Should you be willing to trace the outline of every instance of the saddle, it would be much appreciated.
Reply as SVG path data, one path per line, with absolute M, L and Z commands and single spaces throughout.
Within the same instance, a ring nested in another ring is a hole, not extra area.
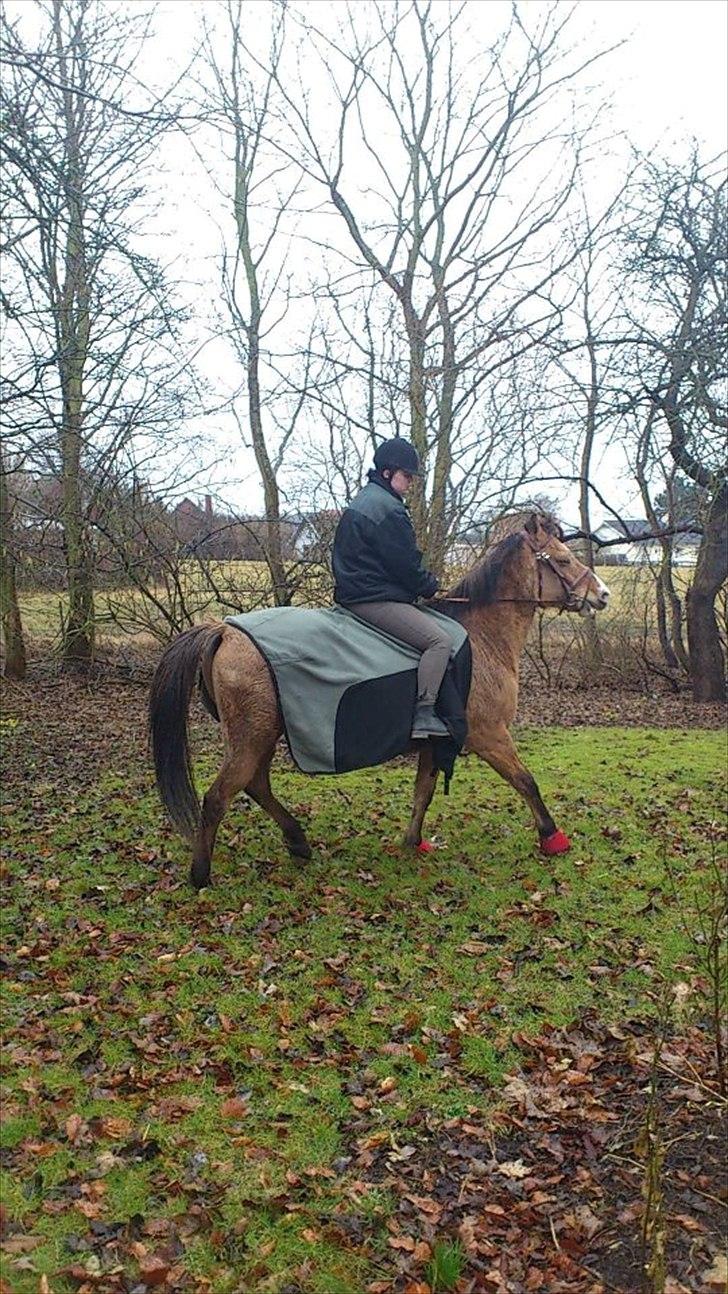
M 307 773 L 340 773 L 377 765 L 410 750 L 412 718 L 416 700 L 419 653 L 339 607 L 321 610 L 284 606 L 227 617 L 225 621 L 247 635 L 267 661 L 275 685 L 290 753 L 297 767 Z M 449 738 L 432 739 L 435 767 L 445 773 L 446 792 L 456 759 L 468 735 L 465 714 L 470 685 L 471 655 L 468 635 L 459 623 L 431 609 L 425 609 L 446 629 L 452 640 L 451 657 L 435 708 L 449 730 Z

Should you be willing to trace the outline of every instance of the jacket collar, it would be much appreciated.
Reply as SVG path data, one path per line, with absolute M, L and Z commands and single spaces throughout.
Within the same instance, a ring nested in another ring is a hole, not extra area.
M 367 474 L 369 482 L 381 487 L 406 508 L 407 507 L 406 500 L 393 489 L 389 483 L 381 474 L 378 470 L 374 468 L 369 470 Z

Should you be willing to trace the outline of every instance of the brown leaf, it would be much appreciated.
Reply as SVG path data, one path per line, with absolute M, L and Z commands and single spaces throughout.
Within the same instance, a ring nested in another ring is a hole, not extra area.
M 402 1030 L 407 1034 L 411 1034 L 415 1032 L 421 1027 L 423 1018 L 421 1013 L 417 1011 L 410 1011 L 405 1016 L 402 1022 Z
M 105 1116 L 99 1120 L 100 1134 L 115 1140 L 120 1140 L 128 1136 L 132 1132 L 133 1124 L 131 1120 L 125 1117 L 109 1116 Z
M 415 1240 L 411 1237 L 406 1235 L 394 1236 L 390 1237 L 388 1242 L 390 1247 L 397 1250 L 413 1253 L 416 1246 Z
M 65 1124 L 65 1130 L 67 1138 L 73 1145 L 76 1141 L 86 1126 L 80 1115 L 74 1113 L 67 1118 Z
M 709 1290 L 714 1290 L 721 1291 L 721 1294 L 725 1291 L 728 1280 L 728 1260 L 725 1254 L 720 1253 L 715 1256 L 712 1266 L 702 1273 L 702 1280 Z
M 393 1091 L 397 1088 L 397 1079 L 392 1076 L 385 1077 L 379 1084 L 378 1087 L 379 1092 L 383 1094 L 387 1094 Z
M 99 1217 L 103 1211 L 104 1207 L 103 1202 L 96 1200 L 84 1200 L 80 1199 L 76 1201 L 75 1207 L 88 1219 L 95 1219 Z
M 160 1117 L 166 1120 L 171 1120 L 181 1117 L 185 1114 L 197 1110 L 202 1104 L 202 1097 L 187 1095 L 181 1095 L 177 1097 L 164 1098 L 160 1101 L 158 1107 Z
M 235 1119 L 241 1119 L 247 1117 L 250 1112 L 247 1102 L 241 1098 L 237 1097 L 233 1097 L 225 1100 L 221 1105 L 220 1110 L 221 1114 L 224 1118 Z
M 12 1255 L 28 1253 L 38 1247 L 41 1243 L 41 1238 L 36 1236 L 16 1234 L 5 1239 L 2 1243 L 2 1248 L 4 1252 Z
M 704 1232 L 706 1228 L 701 1222 L 689 1215 L 683 1214 L 672 1214 L 671 1220 L 681 1225 L 684 1229 L 695 1233 Z
M 139 1261 L 140 1272 L 146 1285 L 154 1287 L 164 1284 L 170 1269 L 170 1263 L 154 1255 L 142 1257 Z
M 511 1179 L 518 1180 L 531 1175 L 532 1169 L 526 1166 L 520 1158 L 519 1159 L 498 1164 L 498 1172 Z

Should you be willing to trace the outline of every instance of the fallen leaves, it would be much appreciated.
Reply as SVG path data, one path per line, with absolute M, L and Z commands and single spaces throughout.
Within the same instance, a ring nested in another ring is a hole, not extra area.
M 609 1146 L 631 1145 L 624 1126 L 640 1125 L 651 1052 L 628 1027 L 605 1027 L 589 1014 L 578 1028 L 546 1031 L 542 1037 L 520 1037 L 525 1070 L 509 1076 L 505 1084 L 506 1110 L 495 1128 L 473 1114 L 440 1122 L 425 1114 L 418 1126 L 421 1137 L 399 1150 L 382 1133 L 359 1137 L 353 1170 L 393 1192 L 398 1201 L 386 1245 L 403 1283 L 394 1289 L 416 1288 L 421 1281 L 418 1271 L 442 1236 L 456 1236 L 480 1276 L 473 1282 L 469 1266 L 461 1289 L 486 1294 L 567 1291 L 571 1294 L 602 1294 L 606 1287 L 632 1292 L 642 1279 L 639 1238 L 643 1208 L 643 1171 L 629 1158 L 609 1157 Z M 694 1287 L 699 1275 L 706 1292 L 726 1288 L 719 1260 L 696 1267 L 718 1237 L 706 1221 L 711 1204 L 689 1188 L 715 1179 L 686 1169 L 680 1208 L 672 1208 L 668 1235 L 674 1294 Z M 713 1176 L 721 1142 L 701 1126 L 690 1133 L 690 1111 L 677 1078 L 670 1078 L 668 1142 L 677 1156 L 691 1152 L 702 1168 L 707 1147 L 713 1145 Z M 710 1043 L 699 1032 L 673 1044 L 675 1072 L 681 1073 L 688 1054 L 696 1065 L 701 1054 L 710 1063 Z M 720 1114 L 715 1102 L 712 1111 L 699 1111 L 702 1119 Z

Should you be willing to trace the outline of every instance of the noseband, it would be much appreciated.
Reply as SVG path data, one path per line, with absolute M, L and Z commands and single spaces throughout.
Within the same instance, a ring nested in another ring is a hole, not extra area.
M 582 583 L 589 578 L 591 571 L 587 566 L 575 581 L 571 582 L 560 569 L 553 557 L 548 551 L 549 539 L 545 545 L 539 546 L 533 539 L 529 532 L 524 528 L 521 533 L 536 558 L 538 577 L 538 589 L 536 603 L 540 608 L 554 607 L 563 610 L 582 611 L 589 601 L 585 592 L 582 596 L 576 593 Z M 542 573 L 544 565 L 548 566 L 557 578 L 566 595 L 566 602 L 546 601 L 543 597 L 543 577 Z M 524 602 L 532 599 L 523 599 Z

